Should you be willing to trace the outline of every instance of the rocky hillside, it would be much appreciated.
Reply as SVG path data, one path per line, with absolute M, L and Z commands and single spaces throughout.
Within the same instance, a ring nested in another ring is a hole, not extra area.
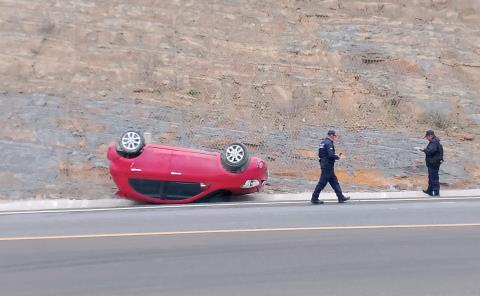
M 480 2 L 475 0 L 323 1 L 185 1 L 127 1 L 123 0 L 103 1 L 69 0 L 57 1 L 0 0 L 0 147 L 4 159 L 0 164 L 0 199 L 38 198 L 96 198 L 114 195 L 114 186 L 109 177 L 105 156 L 106 146 L 130 125 L 153 133 L 153 141 L 216 150 L 231 140 L 242 140 L 256 154 L 268 159 L 273 176 L 266 191 L 311 191 L 319 174 L 315 147 L 329 128 L 336 128 L 341 136 L 337 148 L 347 156 L 338 166 L 342 186 L 348 190 L 415 189 L 426 182 L 422 155 L 411 148 L 427 144 L 422 138 L 426 129 L 435 129 L 443 141 L 447 161 L 441 170 L 441 181 L 454 188 L 479 187 L 480 180 Z

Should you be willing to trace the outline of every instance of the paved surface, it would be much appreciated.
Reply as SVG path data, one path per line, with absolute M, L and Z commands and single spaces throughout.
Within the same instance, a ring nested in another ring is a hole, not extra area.
M 479 295 L 480 254 L 477 249 L 480 244 L 480 200 L 435 201 L 382 202 L 353 202 L 341 205 L 332 203 L 321 206 L 311 206 L 307 203 L 259 205 L 228 205 L 140 208 L 142 209 L 19 214 L 0 214 L 0 286 L 4 295 L 314 295 Z

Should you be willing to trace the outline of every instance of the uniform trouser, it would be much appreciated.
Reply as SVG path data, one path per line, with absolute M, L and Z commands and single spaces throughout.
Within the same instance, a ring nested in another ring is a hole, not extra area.
M 326 168 L 322 168 L 321 175 L 319 180 L 312 195 L 312 199 L 318 199 L 320 192 L 324 189 L 328 182 L 331 186 L 335 192 L 339 201 L 342 197 L 343 199 L 343 195 L 340 185 L 333 169 Z
M 439 194 L 440 189 L 439 176 L 439 165 L 431 165 L 426 167 L 428 167 L 428 187 L 427 191 L 435 194 Z

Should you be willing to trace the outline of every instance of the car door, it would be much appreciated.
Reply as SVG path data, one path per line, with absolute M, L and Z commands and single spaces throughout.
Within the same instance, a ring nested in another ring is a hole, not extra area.
M 172 180 L 190 182 L 205 182 L 211 179 L 214 174 L 218 171 L 217 164 L 214 154 L 191 151 L 173 150 L 171 156 L 171 174 Z
M 164 193 L 165 184 L 170 175 L 170 162 L 171 150 L 159 147 L 150 147 L 144 150 L 143 153 L 134 159 L 131 165 L 128 177 L 128 182 L 135 191 L 143 195 L 155 198 L 164 198 Z
M 154 180 L 164 180 L 168 179 L 170 171 L 171 159 L 171 149 L 159 148 L 154 147 L 144 151 L 141 155 L 134 159 L 131 166 L 130 170 L 132 178 L 138 178 Z

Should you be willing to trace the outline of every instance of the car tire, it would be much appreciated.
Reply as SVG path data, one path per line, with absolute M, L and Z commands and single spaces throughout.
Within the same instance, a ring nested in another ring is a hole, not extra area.
M 227 171 L 234 173 L 240 173 L 246 168 L 249 161 L 249 155 L 247 150 L 245 146 L 241 143 L 233 143 L 226 146 L 223 151 L 221 155 L 221 160 L 222 164 Z
M 140 132 L 133 130 L 126 130 L 121 136 L 119 140 L 116 145 L 116 149 L 118 153 L 124 157 L 135 157 L 139 155 L 142 151 L 145 145 L 145 141 L 143 136 Z

